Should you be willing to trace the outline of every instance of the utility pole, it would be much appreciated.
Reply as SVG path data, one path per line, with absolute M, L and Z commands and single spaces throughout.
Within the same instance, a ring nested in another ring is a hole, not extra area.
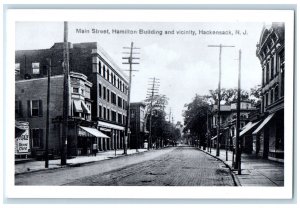
M 63 55 L 63 59 L 64 79 L 64 87 L 63 96 L 64 94 L 63 101 L 63 119 L 62 138 L 61 158 L 61 165 L 66 165 L 67 161 L 67 145 L 68 129 L 68 125 L 69 105 L 69 55 L 68 36 L 68 22 L 64 22 L 64 40 Z
M 236 129 L 236 159 L 235 166 L 234 168 L 238 170 L 238 175 L 241 175 L 241 152 L 240 139 L 239 135 L 240 123 L 240 104 L 241 98 L 240 100 L 241 82 L 241 50 L 239 50 L 239 59 L 238 76 L 238 88 L 237 105 L 237 112 Z
M 122 53 L 129 54 L 129 57 L 122 57 L 122 59 L 125 59 L 129 61 L 121 64 L 129 64 L 129 79 L 128 92 L 127 97 L 128 95 L 127 102 L 127 115 L 125 131 L 125 135 L 123 141 L 124 155 L 127 155 L 128 132 L 130 127 L 130 99 L 131 89 L 132 75 L 132 71 L 138 71 L 136 70 L 132 70 L 132 65 L 135 64 L 140 64 L 136 62 L 133 62 L 134 59 L 140 59 L 136 57 L 133 57 L 133 54 L 139 54 L 132 51 L 135 49 L 141 49 L 139 48 L 135 48 L 133 47 L 134 43 L 132 41 L 130 47 L 123 47 L 123 49 L 128 49 L 131 51 L 129 52 L 124 52 Z
M 210 136 L 209 131 L 209 120 L 208 109 L 207 111 L 207 140 L 206 144 L 207 142 L 206 148 L 208 152 L 209 150 L 209 141 L 210 139 L 209 134 Z
M 221 93 L 221 62 L 222 48 L 225 47 L 236 47 L 234 46 L 225 45 L 219 44 L 221 45 L 208 45 L 208 47 L 218 47 L 219 49 L 219 74 L 218 91 L 218 114 L 217 119 L 218 117 L 217 130 L 217 147 L 216 156 L 219 156 L 220 154 L 220 148 L 219 144 L 220 138 L 220 109 Z
M 150 145 L 152 149 L 152 116 L 153 104 L 154 96 L 157 96 L 158 92 L 159 83 L 159 79 L 154 77 L 149 79 L 150 81 L 149 85 L 151 86 L 150 90 L 148 87 L 147 95 L 150 96 L 150 110 L 149 127 L 149 131 L 148 146 L 148 150 L 150 149 Z
M 48 168 L 49 166 L 49 153 L 48 149 L 49 137 L 49 112 L 50 96 L 50 91 L 51 83 L 50 85 L 51 68 L 51 59 L 47 59 L 48 65 L 48 78 L 47 95 L 47 105 L 46 122 L 46 133 L 45 156 L 45 168 Z

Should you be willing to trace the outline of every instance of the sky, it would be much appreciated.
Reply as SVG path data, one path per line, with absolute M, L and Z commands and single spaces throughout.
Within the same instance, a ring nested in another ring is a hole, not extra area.
M 184 105 L 191 102 L 196 93 L 200 95 L 208 94 L 210 89 L 217 89 L 218 85 L 219 61 L 219 48 L 211 47 L 207 45 L 232 45 L 236 47 L 222 48 L 222 71 L 221 88 L 236 88 L 238 81 L 237 77 L 238 71 L 238 51 L 242 50 L 241 69 L 241 88 L 247 90 L 257 85 L 261 84 L 261 67 L 258 59 L 256 56 L 256 44 L 258 43 L 264 24 L 263 22 L 233 22 L 229 23 L 219 22 L 215 23 L 195 22 L 176 23 L 134 22 L 69 22 L 69 33 L 68 38 L 70 43 L 91 42 L 97 42 L 110 56 L 119 67 L 124 70 L 124 73 L 128 73 L 128 65 L 122 65 L 125 49 L 122 47 L 129 47 L 132 41 L 135 47 L 139 47 L 139 65 L 133 65 L 133 70 L 139 70 L 133 73 L 132 81 L 131 102 L 138 102 L 143 101 L 146 97 L 149 80 L 152 76 L 160 79 L 159 93 L 166 95 L 169 99 L 169 103 L 166 109 L 167 113 L 171 110 L 175 122 L 179 121 L 183 122 L 182 114 L 184 109 Z M 16 22 L 16 50 L 44 49 L 49 48 L 55 43 L 63 41 L 63 22 Z M 126 30 L 137 31 L 137 34 L 117 34 L 113 33 L 113 29 L 120 30 Z M 198 31 L 232 31 L 228 34 L 204 34 Z M 93 29 L 107 31 L 111 34 L 103 33 L 93 33 Z M 162 31 L 162 35 L 156 33 L 152 35 L 146 32 Z M 76 29 L 88 31 L 90 33 L 77 33 Z M 170 34 L 165 34 L 166 30 Z M 140 29 L 144 32 L 139 33 Z M 239 35 L 235 32 L 240 31 Z M 194 36 L 191 31 L 195 32 Z

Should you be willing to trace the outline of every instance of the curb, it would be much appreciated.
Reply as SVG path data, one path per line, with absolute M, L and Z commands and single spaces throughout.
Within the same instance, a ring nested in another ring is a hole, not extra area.
M 211 154 L 210 153 L 200 149 L 201 148 L 196 148 L 199 150 L 205 153 L 210 156 L 214 157 L 214 158 L 219 160 L 220 161 L 229 169 L 234 182 L 235 186 L 242 186 L 238 178 L 233 171 L 233 169 L 229 166 L 231 165 L 229 165 L 224 161 L 220 158 Z
M 40 172 L 49 170 L 53 170 L 58 169 L 70 167 L 79 167 L 83 165 L 89 164 L 102 161 L 107 160 L 109 160 L 121 157 L 133 155 L 142 153 L 147 152 L 149 151 L 143 151 L 141 152 L 136 152 L 132 154 L 128 154 L 126 155 L 122 154 L 116 157 L 112 157 L 105 159 L 101 160 L 91 161 L 79 163 L 71 163 L 64 166 L 53 167 L 51 168 L 45 169 L 41 169 L 29 171 L 25 172 L 15 173 L 15 176 L 18 175 L 26 174 L 31 173 Z

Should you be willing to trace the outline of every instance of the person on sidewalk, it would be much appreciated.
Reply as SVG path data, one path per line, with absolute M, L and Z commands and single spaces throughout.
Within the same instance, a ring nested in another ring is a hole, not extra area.
M 92 151 L 94 156 L 96 156 L 98 149 L 97 145 L 95 142 L 92 147 Z

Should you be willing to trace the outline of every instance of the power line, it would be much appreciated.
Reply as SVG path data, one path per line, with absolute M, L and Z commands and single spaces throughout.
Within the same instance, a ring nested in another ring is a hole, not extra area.
M 131 51 L 129 52 L 123 52 L 123 54 L 129 54 L 129 56 L 127 57 L 122 57 L 122 59 L 125 59 L 129 61 L 122 64 L 128 64 L 129 66 L 129 83 L 128 90 L 127 109 L 127 114 L 125 131 L 125 135 L 123 139 L 123 145 L 124 153 L 126 156 L 127 152 L 127 146 L 129 142 L 130 144 L 128 133 L 128 131 L 130 127 L 130 97 L 131 91 L 132 73 L 132 65 L 135 64 L 140 64 L 137 62 L 133 62 L 133 60 L 136 60 L 140 58 L 134 57 L 133 58 L 133 54 L 140 54 L 132 51 L 138 49 L 140 49 L 133 46 L 134 44 L 132 41 L 130 47 L 123 47 L 124 50 L 128 49 Z M 135 71 L 137 71 L 136 69 Z

